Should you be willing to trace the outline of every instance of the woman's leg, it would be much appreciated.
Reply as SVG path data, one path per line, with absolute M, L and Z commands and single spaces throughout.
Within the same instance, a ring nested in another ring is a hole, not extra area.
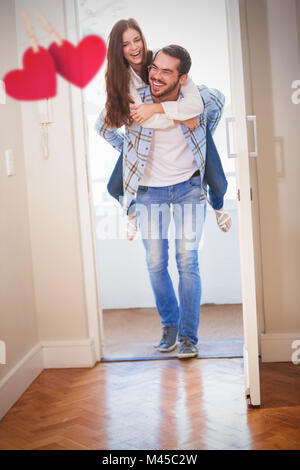
M 122 168 L 123 156 L 123 152 L 122 150 L 118 159 L 109 181 L 107 185 L 107 189 L 110 195 L 116 199 L 117 201 L 121 203 L 120 199 L 123 195 L 123 173 Z
M 227 190 L 228 184 L 224 172 L 219 154 L 214 142 L 210 131 L 208 127 L 206 129 L 206 160 L 204 180 L 205 180 L 209 187 L 209 193 L 210 201 L 214 209 L 217 210 L 222 208 L 224 203 L 224 196 Z
M 123 188 L 123 150 L 118 159 L 114 169 L 107 185 L 107 189 L 110 195 L 113 197 L 121 204 L 123 195 L 124 195 Z M 137 228 L 136 218 L 135 211 L 135 200 L 133 200 L 129 208 L 128 212 L 127 235 L 128 240 L 132 241 L 135 236 Z
M 217 223 L 222 231 L 227 232 L 231 226 L 231 217 L 223 211 L 224 198 L 228 185 L 219 154 L 214 142 L 208 126 L 206 129 L 206 162 L 204 180 L 209 185 L 208 191 L 210 202 L 216 213 Z

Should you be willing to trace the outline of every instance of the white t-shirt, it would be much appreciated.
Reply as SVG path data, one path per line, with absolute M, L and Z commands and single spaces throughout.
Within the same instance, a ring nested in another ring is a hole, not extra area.
M 179 125 L 175 124 L 171 128 L 158 130 L 154 130 L 150 149 L 143 175 L 139 182 L 139 185 L 157 187 L 172 185 L 188 180 L 198 168 L 192 152 Z

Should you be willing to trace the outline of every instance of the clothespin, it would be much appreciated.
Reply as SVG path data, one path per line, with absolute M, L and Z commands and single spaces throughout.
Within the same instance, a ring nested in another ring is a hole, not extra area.
M 59 47 L 62 46 L 63 42 L 63 40 L 59 35 L 54 29 L 47 19 L 41 12 L 40 10 L 36 10 L 36 14 L 39 21 L 47 32 L 51 35 L 56 43 Z
M 52 123 L 50 102 L 48 98 L 45 100 L 38 102 L 40 118 L 41 132 L 42 142 L 41 140 L 44 158 L 49 158 L 48 132 L 48 126 Z M 40 48 L 37 37 L 35 36 L 33 28 L 29 16 L 27 12 L 22 12 L 23 22 L 32 47 L 34 52 L 34 53 L 38 53 Z M 57 34 L 57 40 L 61 39 Z
M 24 25 L 32 47 L 34 52 L 37 53 L 39 50 L 39 45 L 38 40 L 35 35 L 34 32 L 29 16 L 27 12 L 23 12 L 22 14 L 23 20 Z

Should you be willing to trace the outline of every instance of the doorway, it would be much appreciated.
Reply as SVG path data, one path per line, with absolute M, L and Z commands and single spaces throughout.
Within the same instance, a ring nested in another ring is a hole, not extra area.
M 73 6 L 66 2 L 66 9 L 76 20 L 77 38 L 94 33 L 99 34 L 106 39 L 113 24 L 121 18 L 133 16 L 139 21 L 147 37 L 151 35 L 151 29 L 155 23 L 155 38 L 148 45 L 153 49 L 159 47 L 157 31 L 160 21 L 163 34 L 159 39 L 165 44 L 170 42 L 170 21 L 185 26 L 185 36 L 178 37 L 180 26 L 174 31 L 173 42 L 179 42 L 190 50 L 191 55 L 195 57 L 193 64 L 201 63 L 201 75 L 199 79 L 193 75 L 194 80 L 222 90 L 227 98 L 224 115 L 215 135 L 215 142 L 222 156 L 221 143 L 225 144 L 225 119 L 231 112 L 231 103 L 236 117 L 238 157 L 234 163 L 222 162 L 228 178 L 232 180 L 231 186 L 234 197 L 225 202 L 225 209 L 232 203 L 238 215 L 238 222 L 240 237 L 241 264 L 237 263 L 237 270 L 231 265 L 230 273 L 237 273 L 241 266 L 242 304 L 238 303 L 243 324 L 244 338 L 240 338 L 240 345 L 243 349 L 246 392 L 249 397 L 251 392 L 252 403 L 259 404 L 258 348 L 256 303 L 251 206 L 249 195 L 250 183 L 248 157 L 249 153 L 247 134 L 245 125 L 244 76 L 241 46 L 240 15 L 240 0 L 215 0 L 208 5 L 204 0 L 198 4 L 200 18 L 209 28 L 209 33 L 203 34 L 205 28 L 199 28 L 198 21 L 193 30 L 187 11 L 179 12 L 177 8 L 168 7 L 167 2 L 162 5 L 157 1 L 157 10 L 160 14 L 150 26 L 149 17 L 145 18 L 145 8 L 135 0 L 113 0 L 100 5 L 95 0 L 73 0 Z M 105 102 L 104 67 L 101 71 L 84 91 L 84 118 L 79 106 L 79 95 L 72 91 L 76 109 L 75 128 L 79 131 L 80 121 L 84 120 L 89 158 L 85 160 L 89 177 L 89 203 L 94 231 L 93 257 L 97 258 L 93 269 L 90 255 L 87 270 L 88 275 L 98 270 L 98 307 L 100 314 L 96 317 L 92 308 L 88 308 L 89 327 L 92 328 L 96 321 L 100 326 L 99 333 L 91 330 L 92 336 L 97 343 L 100 339 L 100 358 L 105 361 L 103 347 L 107 342 L 107 334 L 104 330 L 103 312 L 110 309 L 105 308 L 105 284 L 110 278 L 114 291 L 114 299 L 118 298 L 122 287 L 133 278 L 129 271 L 119 284 L 115 279 L 121 272 L 123 257 L 117 257 L 118 251 L 111 251 L 117 261 L 117 270 L 111 261 L 108 270 L 99 269 L 99 257 L 110 253 L 105 249 L 97 250 L 97 240 L 112 241 L 117 237 L 119 243 L 126 247 L 127 252 L 134 251 L 134 259 L 142 261 L 141 265 L 145 270 L 144 252 L 137 247 L 133 250 L 134 243 L 129 244 L 125 237 L 125 219 L 121 216 L 120 207 L 111 200 L 106 192 L 106 183 L 117 159 L 113 149 L 108 145 L 97 152 L 95 159 L 91 158 L 91 149 L 96 147 L 100 140 L 94 130 L 94 123 Z M 224 79 L 224 67 L 229 69 L 227 48 L 219 62 L 215 60 L 211 62 L 211 47 L 207 40 L 214 28 L 223 30 L 223 37 L 221 41 L 214 37 L 213 42 L 216 52 L 224 42 L 229 45 L 231 84 L 228 73 Z M 236 201 L 235 168 L 243 196 L 238 205 Z M 80 204 L 85 205 L 84 220 L 88 221 L 85 190 L 79 190 Z M 148 275 L 144 275 L 146 283 L 139 291 L 135 290 L 135 300 L 146 292 L 145 286 L 149 284 Z M 91 245 L 87 240 L 81 244 L 91 254 Z M 86 284 L 89 291 L 88 299 L 93 297 L 92 285 Z M 195 45 L 195 31 L 197 31 L 197 49 L 193 55 Z M 230 97 L 230 88 L 234 92 L 233 104 Z M 170 253 L 170 270 L 172 275 L 172 253 Z M 238 253 L 238 237 L 235 231 L 236 239 L 235 243 Z M 83 163 L 78 151 L 76 150 L 80 162 L 81 169 Z M 211 67 L 204 68 L 203 63 L 211 63 Z M 229 277 L 227 273 L 222 282 L 227 281 Z M 199 55 L 198 44 L 203 45 Z M 93 86 L 95 100 L 91 99 Z M 71 25 L 70 37 L 74 37 Z M 154 307 L 145 306 L 142 311 Z M 144 278 L 139 271 L 139 280 Z M 100 176 L 96 174 L 96 169 L 100 170 Z M 87 236 L 82 227 L 82 235 Z M 131 260 L 127 267 L 132 268 Z M 232 139 L 228 137 L 228 146 Z M 105 171 L 108 176 L 103 178 Z M 227 149 L 224 154 L 231 152 Z M 189 0 L 193 8 L 193 1 Z M 235 233 L 231 230 L 231 236 Z
M 182 44 L 191 53 L 192 67 L 190 74 L 195 83 L 220 89 L 226 97 L 224 113 L 214 137 L 228 182 L 228 187 L 224 207 L 231 215 L 233 223 L 231 230 L 225 234 L 217 226 L 214 212 L 208 207 L 204 233 L 199 250 L 199 261 L 202 283 L 202 302 L 199 333 L 199 357 L 239 357 L 243 355 L 243 329 L 237 206 L 236 193 L 235 162 L 227 156 L 225 119 L 232 115 L 225 0 L 190 2 L 195 14 L 191 16 L 186 4 L 173 6 L 172 0 L 167 0 L 163 3 L 156 1 L 157 7 L 145 12 L 145 5 L 135 0 L 107 2 L 106 6 L 99 7 L 99 3 L 92 0 L 78 1 L 78 13 L 81 37 L 90 34 L 101 34 L 106 41 L 113 24 L 121 18 L 135 17 L 141 26 L 151 50 L 170 43 Z M 95 225 L 95 248 L 98 270 L 98 278 L 104 329 L 104 359 L 109 360 L 123 359 L 176 357 L 174 351 L 168 354 L 159 353 L 153 346 L 159 341 L 161 333 L 160 320 L 158 316 L 146 266 L 144 249 L 139 234 L 134 241 L 128 242 L 126 238 L 126 221 L 117 202 L 113 200 L 106 190 L 107 182 L 119 155 L 110 145 L 95 133 L 94 124 L 99 113 L 105 104 L 105 65 L 84 91 L 85 111 L 89 151 L 92 203 Z M 169 271 L 175 286 L 178 282 L 173 243 L 170 246 Z M 152 31 L 155 23 L 155 35 Z

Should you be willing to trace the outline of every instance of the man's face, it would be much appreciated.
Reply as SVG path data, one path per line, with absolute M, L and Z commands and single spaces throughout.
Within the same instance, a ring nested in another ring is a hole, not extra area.
M 157 98 L 162 98 L 167 96 L 171 94 L 175 96 L 178 94 L 181 84 L 183 76 L 179 76 L 178 68 L 180 64 L 180 60 L 166 54 L 162 52 L 159 52 L 154 60 L 149 72 L 149 80 L 151 92 L 152 95 Z

